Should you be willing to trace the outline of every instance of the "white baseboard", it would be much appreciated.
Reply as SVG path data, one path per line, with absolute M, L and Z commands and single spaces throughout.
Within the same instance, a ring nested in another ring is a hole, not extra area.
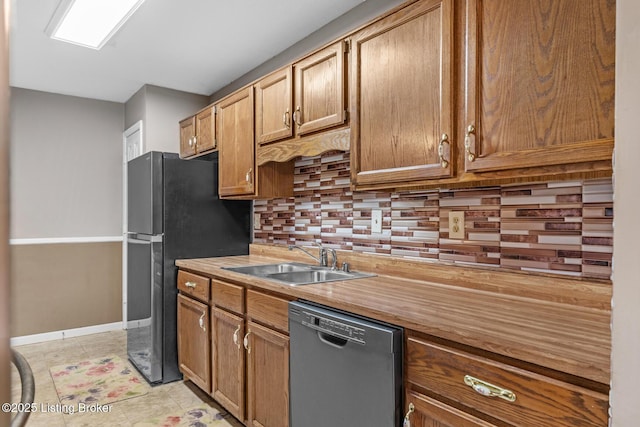
M 38 343 L 43 342 L 68 338 L 118 330 L 123 330 L 123 322 L 113 322 L 115 323 L 104 324 L 78 328 L 30 335 L 17 337 L 12 337 L 10 340 L 10 345 L 15 346 Z

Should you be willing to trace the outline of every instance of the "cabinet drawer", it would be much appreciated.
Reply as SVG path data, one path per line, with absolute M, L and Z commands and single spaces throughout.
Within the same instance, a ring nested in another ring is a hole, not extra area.
M 184 293 L 205 302 L 209 302 L 210 290 L 210 279 L 202 276 L 179 270 L 178 273 L 178 289 Z
M 271 326 L 282 331 L 288 331 L 288 301 L 284 299 L 251 290 L 247 290 L 247 316 L 252 319 L 264 324 Z
M 436 400 L 418 393 L 411 392 L 407 392 L 405 398 L 405 413 L 408 413 L 410 424 L 413 427 L 429 427 L 433 426 L 444 427 L 494 427 L 494 425 Z M 408 412 L 409 405 L 413 405 L 413 412 Z
M 424 388 L 442 396 L 516 426 L 606 426 L 608 421 L 608 400 L 606 395 L 581 387 L 455 349 L 445 347 L 410 335 L 407 339 L 406 374 L 408 382 Z M 499 397 L 490 397 L 480 393 L 488 393 L 491 385 L 510 391 L 515 397 L 515 401 L 509 401 Z M 478 392 L 464 382 L 467 375 L 490 384 L 476 386 Z
M 241 286 L 231 284 L 212 279 L 211 282 L 212 302 L 217 306 L 221 307 L 241 315 L 244 315 L 244 301 L 243 296 L 244 288 Z

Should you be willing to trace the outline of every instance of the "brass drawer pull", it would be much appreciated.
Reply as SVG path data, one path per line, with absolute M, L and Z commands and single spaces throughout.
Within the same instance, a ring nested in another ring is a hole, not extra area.
M 415 407 L 413 403 L 409 403 L 408 411 L 405 416 L 404 419 L 403 423 L 403 427 L 411 427 L 410 416 L 415 410 Z
M 203 312 L 201 316 L 199 318 L 198 322 L 201 329 L 205 332 L 206 332 L 206 328 L 204 320 L 204 318 L 206 314 L 206 312 Z
M 299 128 L 302 126 L 301 109 L 298 105 L 294 113 L 293 114 L 293 121 L 298 127 Z
M 511 391 L 494 385 L 478 379 L 469 375 L 465 375 L 464 380 L 465 384 L 473 388 L 473 390 L 480 394 L 484 396 L 491 397 L 498 397 L 513 403 L 516 399 L 516 395 Z
M 239 336 L 238 334 L 240 330 L 241 326 L 239 324 L 237 328 L 234 332 L 233 335 L 233 341 L 239 350 L 240 349 Z
M 286 128 L 290 128 L 290 122 L 289 118 L 290 114 L 289 109 L 288 107 L 283 115 L 283 124 Z
M 476 155 L 471 149 L 473 142 L 471 141 L 475 139 L 475 128 L 473 125 L 469 125 L 466 133 L 464 145 L 465 145 L 465 150 L 467 157 L 470 162 L 474 162 Z M 475 151 L 475 146 L 474 149 Z
M 251 353 L 251 349 L 249 345 L 249 337 L 251 333 L 251 331 L 247 332 L 243 340 L 244 348 L 246 349 L 247 353 Z
M 450 144 L 450 142 L 447 134 L 443 133 L 441 137 L 441 139 L 438 146 L 438 152 L 439 158 L 442 168 L 447 168 L 449 165 L 449 161 L 447 161 L 444 157 L 444 143 Z
M 195 289 L 197 285 L 197 283 L 188 281 L 188 282 L 185 283 L 185 286 L 188 288 Z

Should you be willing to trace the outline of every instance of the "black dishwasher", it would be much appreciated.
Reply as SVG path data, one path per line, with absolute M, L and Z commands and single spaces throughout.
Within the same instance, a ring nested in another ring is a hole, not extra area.
M 402 329 L 397 327 L 308 302 L 289 302 L 290 359 L 290 427 L 360 427 L 397 427 L 401 425 L 402 393 Z

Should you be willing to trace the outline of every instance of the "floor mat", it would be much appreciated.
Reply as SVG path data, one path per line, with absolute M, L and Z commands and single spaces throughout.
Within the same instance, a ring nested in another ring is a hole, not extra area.
M 61 404 L 76 405 L 80 404 L 91 405 L 103 405 L 147 394 L 150 387 L 138 374 L 128 361 L 123 360 L 117 356 L 108 356 L 106 357 L 69 364 L 62 365 L 50 368 L 50 372 Z
M 141 422 L 135 424 L 134 427 L 203 427 L 207 426 L 224 427 L 232 427 L 230 423 L 225 420 L 223 415 L 215 409 L 207 406 L 198 406 L 180 413 L 172 413 L 166 414 Z

